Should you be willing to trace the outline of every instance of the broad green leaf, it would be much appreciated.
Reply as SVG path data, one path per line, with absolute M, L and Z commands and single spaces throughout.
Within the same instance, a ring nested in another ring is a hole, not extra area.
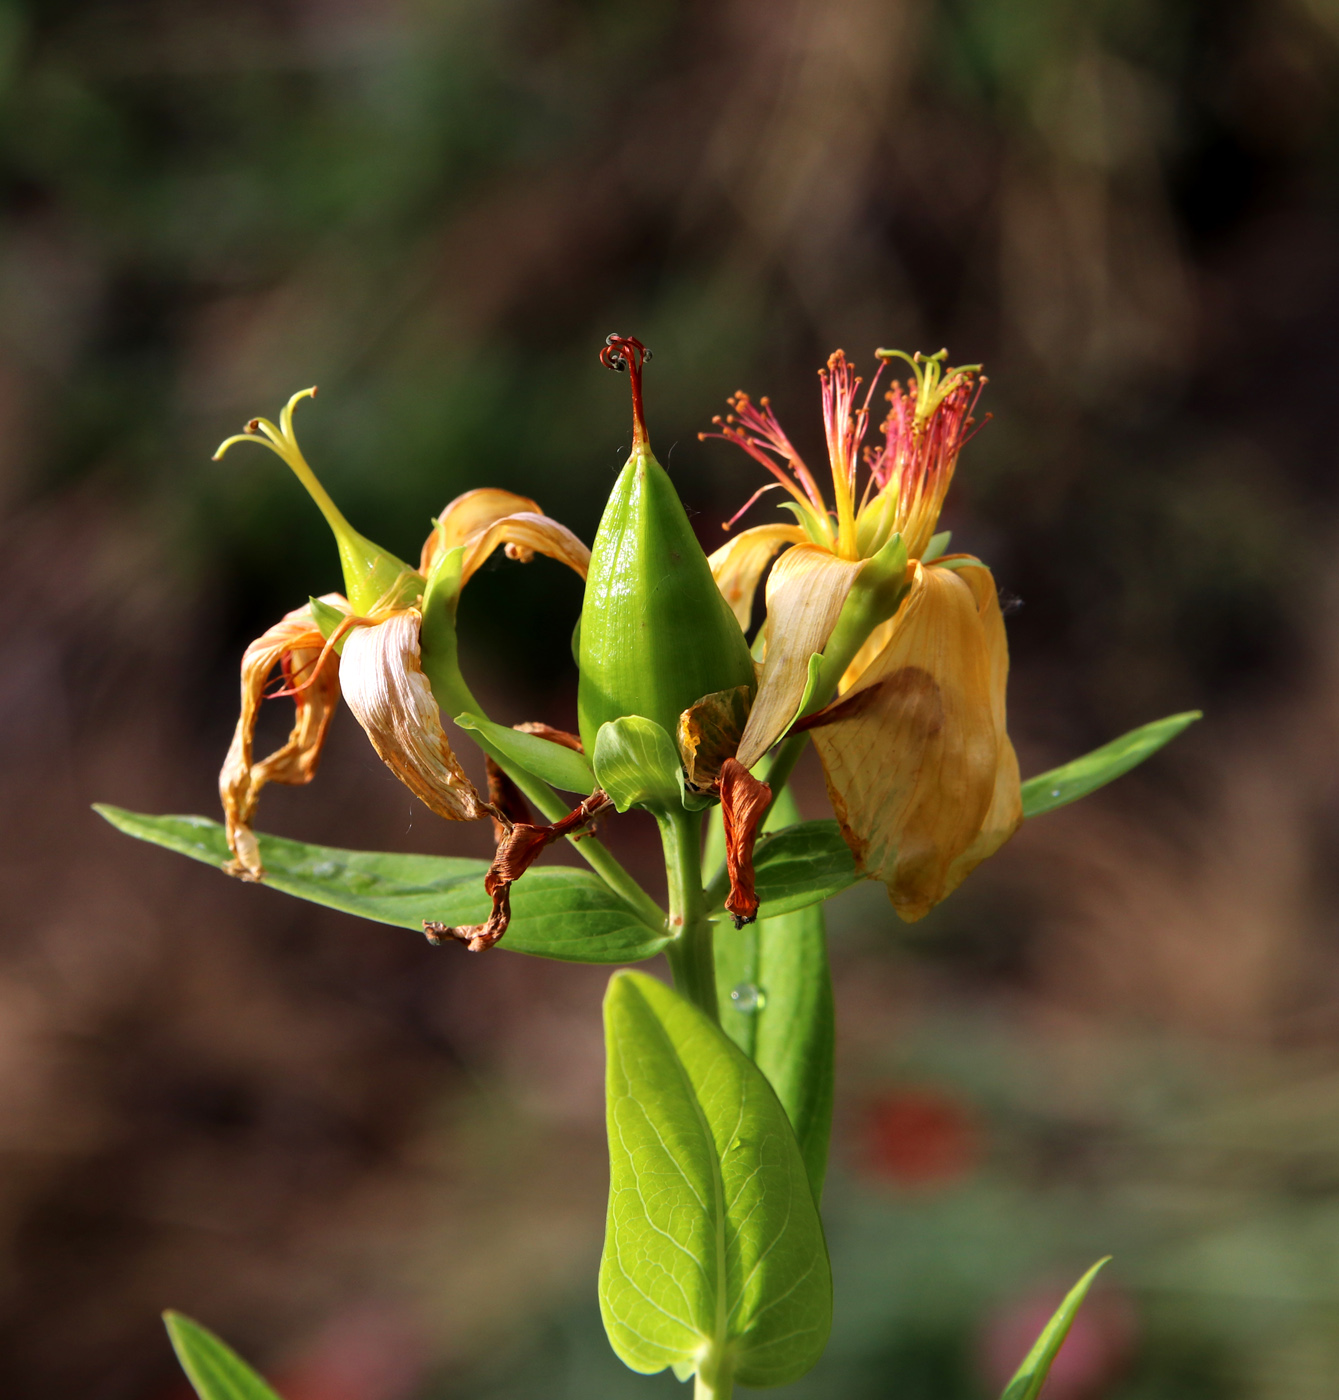
M 424 919 L 464 926 L 484 921 L 492 904 L 482 886 L 487 861 L 413 854 L 353 851 L 312 845 L 258 833 L 266 885 L 290 895 L 376 921 L 421 931 Z M 499 948 L 561 960 L 600 963 L 631 963 L 653 956 L 669 942 L 664 930 L 648 926 L 592 872 L 568 867 L 537 866 L 512 887 L 512 922 Z M 118 830 L 222 869 L 230 860 L 222 825 L 199 816 L 147 816 L 100 804 L 95 809 Z
M 1033 817 L 1072 803 L 1121 776 L 1145 760 L 1202 716 L 1201 710 L 1177 714 L 1142 726 L 1082 757 L 1030 779 L 1022 785 L 1023 816 Z
M 821 902 L 865 878 L 856 871 L 854 859 L 834 820 L 802 822 L 759 840 L 754 853 L 755 882 L 762 917 L 771 918 Z M 709 892 L 715 912 L 712 919 L 725 920 L 729 917 L 719 907 L 728 889 L 723 873 L 713 879 Z
M 467 712 L 455 716 L 455 723 L 464 729 L 481 734 L 505 756 L 533 775 L 564 791 L 588 795 L 596 788 L 596 782 L 592 768 L 586 757 L 563 745 L 495 723 L 475 714 Z
M 1109 1261 L 1109 1255 L 1092 1266 L 1068 1293 L 1057 1311 L 1042 1331 L 1021 1365 L 1003 1392 L 1000 1400 L 1036 1400 L 1043 1386 L 1053 1362 L 1068 1334 L 1078 1310 L 1099 1270 Z
M 180 1313 L 167 1311 L 163 1317 L 175 1353 L 200 1400 L 279 1400 L 276 1392 L 229 1347 L 210 1331 Z
M 821 1198 L 830 1138 L 833 1096 L 834 1012 L 822 906 L 816 903 L 803 910 L 762 919 L 737 930 L 727 926 L 717 928 L 714 945 L 721 1027 L 758 1065 L 778 1095 L 797 1137 L 816 1200 Z M 796 821 L 799 813 L 787 788 L 779 797 L 769 818 L 769 825 Z
M 605 723 L 599 729 L 592 758 L 597 783 L 613 799 L 618 812 L 624 812 L 634 805 L 656 808 L 678 807 L 681 801 L 681 761 L 676 748 L 665 729 L 653 720 L 633 715 Z
M 757 1067 L 703 1013 L 662 983 L 642 974 L 622 972 L 612 978 L 605 1002 L 608 1134 L 611 1164 L 611 1189 L 600 1281 L 601 1308 L 612 1347 L 629 1368 L 647 1374 L 672 1366 L 680 1377 L 698 1369 L 704 1378 L 762 1387 L 793 1381 L 809 1369 L 823 1351 L 831 1325 L 831 1277 L 822 1228 L 800 1151 L 781 1104 Z

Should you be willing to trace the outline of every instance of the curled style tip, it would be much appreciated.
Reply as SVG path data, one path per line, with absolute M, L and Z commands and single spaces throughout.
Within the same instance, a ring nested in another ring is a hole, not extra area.
M 605 346 L 600 353 L 600 361 L 605 367 L 630 374 L 634 419 L 634 449 L 647 443 L 642 401 L 642 368 L 652 357 L 651 351 L 635 338 L 615 334 L 608 335 Z

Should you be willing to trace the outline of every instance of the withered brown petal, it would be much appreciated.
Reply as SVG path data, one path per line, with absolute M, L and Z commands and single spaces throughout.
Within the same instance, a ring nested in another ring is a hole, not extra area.
M 579 736 L 569 732 L 560 730 L 540 721 L 518 723 L 512 726 L 516 731 L 545 739 L 580 754 L 584 754 L 584 746 Z
M 241 663 L 241 704 L 238 722 L 219 777 L 219 791 L 224 810 L 228 844 L 235 858 L 227 872 L 245 880 L 261 880 L 265 874 L 251 825 L 262 788 L 270 781 L 294 786 L 309 783 L 316 774 L 325 737 L 340 695 L 338 658 L 327 647 L 309 604 L 291 612 L 247 647 Z M 254 731 L 266 683 L 276 664 L 283 668 L 286 693 L 292 696 L 295 708 L 294 725 L 285 744 L 259 762 L 253 760 Z M 341 595 L 331 593 L 320 600 L 347 613 L 349 605 Z
M 612 805 L 606 793 L 598 789 L 552 826 L 517 823 L 500 843 L 484 880 L 485 891 L 493 898 L 493 910 L 485 924 L 470 926 L 450 926 L 425 920 L 424 929 L 429 941 L 440 942 L 445 937 L 464 943 L 469 951 L 483 951 L 494 946 L 506 931 L 510 917 L 510 889 L 548 845 L 585 825 Z
M 735 758 L 727 758 L 721 766 L 720 792 L 726 847 L 726 860 L 731 892 L 725 901 L 725 908 L 733 917 L 736 929 L 757 918 L 759 904 L 754 884 L 753 852 L 759 825 L 771 801 L 771 787 L 756 778 Z
M 392 614 L 377 624 L 353 627 L 344 646 L 339 673 L 346 702 L 388 768 L 435 813 L 450 820 L 476 820 L 490 813 L 451 750 L 430 685 L 421 668 L 419 644 L 420 613 L 411 609 Z
M 495 810 L 493 817 L 495 843 L 501 844 L 515 825 L 531 823 L 533 818 L 530 808 L 520 789 L 491 756 L 485 755 L 485 762 L 489 803 Z
M 748 718 L 752 695 L 748 686 L 739 686 L 707 695 L 698 700 L 681 714 L 678 722 L 676 740 L 689 785 L 702 793 L 712 789 L 719 778 L 723 761 L 735 755 Z

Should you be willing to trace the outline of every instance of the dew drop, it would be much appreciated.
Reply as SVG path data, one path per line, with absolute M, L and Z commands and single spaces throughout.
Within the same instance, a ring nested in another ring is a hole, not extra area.
M 763 1009 L 767 1003 L 765 991 L 754 984 L 745 982 L 734 987 L 729 996 L 735 1009 L 743 1013 L 753 1013 Z
M 1055 788 L 1051 790 L 1050 795 L 1053 798 L 1059 798 L 1062 794 L 1062 788 Z

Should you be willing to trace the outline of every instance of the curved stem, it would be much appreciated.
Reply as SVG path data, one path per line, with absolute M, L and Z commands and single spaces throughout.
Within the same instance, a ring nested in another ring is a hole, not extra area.
M 712 924 L 707 920 L 708 904 L 702 885 L 701 856 L 701 813 L 690 813 L 681 808 L 668 808 L 656 814 L 665 855 L 669 896 L 669 926 L 675 937 L 666 950 L 677 990 L 706 1013 L 713 1022 L 720 1023 L 716 989 Z

